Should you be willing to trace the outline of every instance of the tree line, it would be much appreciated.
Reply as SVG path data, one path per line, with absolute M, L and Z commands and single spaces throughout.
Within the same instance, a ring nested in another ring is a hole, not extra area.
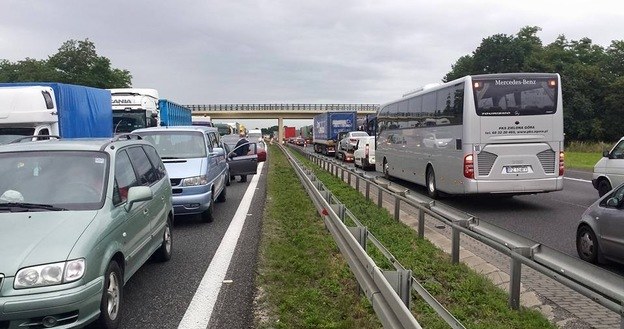
M 624 40 L 614 41 L 606 48 L 592 43 L 592 39 L 569 40 L 563 35 L 559 35 L 555 41 L 545 46 L 536 34 L 542 29 L 536 26 L 525 26 L 516 35 L 496 34 L 483 39 L 481 43 L 471 54 L 460 57 L 445 76 L 442 81 L 447 82 L 466 75 L 517 72 L 549 72 L 561 74 L 564 115 L 564 129 L 566 141 L 597 141 L 614 142 L 624 135 L 624 66 Z
M 86 39 L 81 41 L 69 40 L 63 43 L 56 53 L 43 60 L 28 58 L 14 62 L 4 59 L 0 59 L 0 82 L 56 82 L 81 85 L 99 88 L 121 88 L 130 87 L 132 76 L 128 70 L 113 68 L 109 59 L 98 55 L 92 41 Z

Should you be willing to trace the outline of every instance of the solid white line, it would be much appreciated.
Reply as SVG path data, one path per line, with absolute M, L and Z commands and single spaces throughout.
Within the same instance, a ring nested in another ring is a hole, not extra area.
M 591 180 L 580 179 L 576 178 L 564 177 L 564 179 L 572 180 L 575 181 L 584 182 L 591 183 Z
M 263 162 L 258 165 L 257 174 L 254 175 L 230 224 L 216 252 L 197 289 L 195 294 L 184 315 L 178 327 L 180 329 L 186 329 L 207 328 L 210 319 L 237 243 L 248 213 L 264 163 Z

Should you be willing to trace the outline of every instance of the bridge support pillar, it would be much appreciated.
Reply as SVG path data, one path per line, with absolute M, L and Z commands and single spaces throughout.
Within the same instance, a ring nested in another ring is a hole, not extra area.
M 281 144 L 282 144 L 284 137 L 284 121 L 283 117 L 278 117 L 278 143 Z

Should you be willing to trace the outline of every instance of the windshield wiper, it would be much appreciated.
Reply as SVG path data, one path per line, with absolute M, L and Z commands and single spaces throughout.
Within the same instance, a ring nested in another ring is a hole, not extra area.
M 67 211 L 68 209 L 46 204 L 25 203 L 17 202 L 11 202 L 7 203 L 0 203 L 0 210 L 9 210 L 12 212 L 28 211 L 31 209 L 40 209 L 52 211 Z

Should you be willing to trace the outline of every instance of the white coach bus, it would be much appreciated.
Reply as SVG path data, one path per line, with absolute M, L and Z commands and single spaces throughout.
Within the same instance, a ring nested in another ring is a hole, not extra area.
M 383 173 L 387 178 L 395 177 L 427 187 L 428 195 L 436 199 L 440 192 L 448 194 L 531 194 L 561 190 L 563 186 L 564 160 L 564 141 L 562 101 L 560 75 L 550 73 L 506 73 L 468 76 L 433 87 L 411 93 L 398 100 L 382 105 L 377 115 L 378 125 L 377 131 L 376 170 Z

